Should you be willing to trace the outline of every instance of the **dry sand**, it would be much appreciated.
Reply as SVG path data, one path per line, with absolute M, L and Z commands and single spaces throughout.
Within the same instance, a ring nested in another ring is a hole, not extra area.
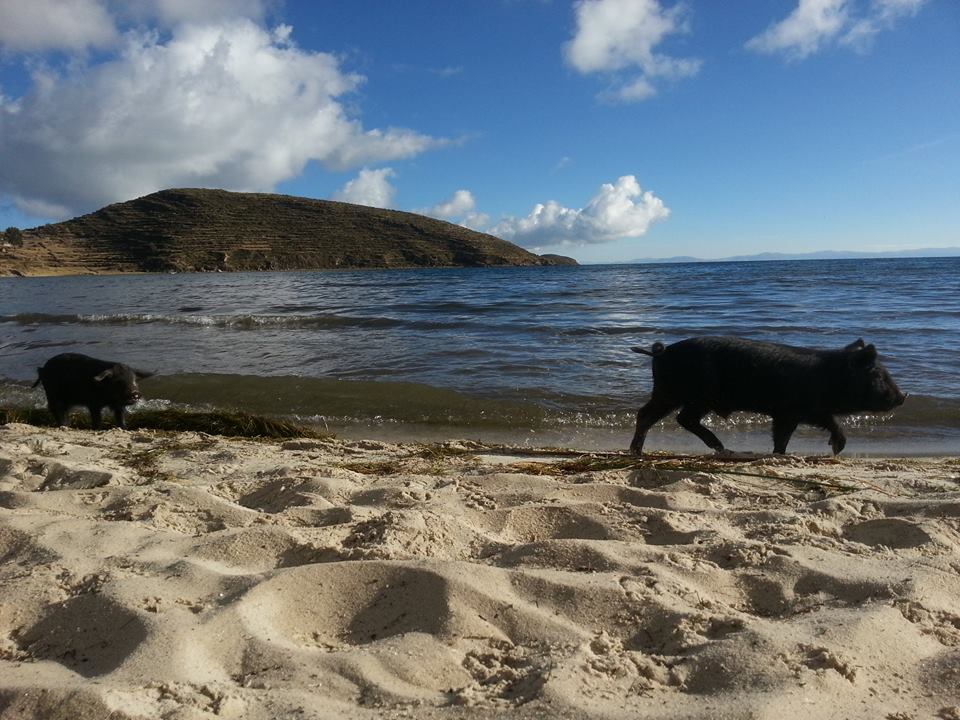
M 650 459 L 629 468 L 577 470 L 566 456 L 502 455 L 466 442 L 434 446 L 311 440 L 264 442 L 116 430 L 99 433 L 8 425 L 0 428 L 0 718 L 473 718 L 520 717 L 675 718 L 960 718 L 960 459 L 757 458 L 723 463 L 706 458 Z

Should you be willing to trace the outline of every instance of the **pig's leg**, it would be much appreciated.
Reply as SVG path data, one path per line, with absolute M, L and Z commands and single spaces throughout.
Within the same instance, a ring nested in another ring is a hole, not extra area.
M 647 432 L 652 426 L 662 419 L 676 408 L 676 404 L 661 397 L 653 396 L 638 412 L 635 434 L 630 445 L 630 452 L 637 455 L 641 455 Z
M 833 416 L 826 416 L 817 420 L 816 424 L 830 432 L 830 437 L 829 442 L 834 454 L 838 454 L 844 449 L 846 442 L 846 437 L 842 430 Z
M 100 429 L 102 421 L 102 407 L 88 406 L 91 418 L 91 425 L 94 430 Z
M 112 406 L 112 411 L 114 415 L 117 426 L 123 429 L 126 429 L 125 418 L 125 411 L 124 406 L 120 405 Z
M 700 438 L 707 446 L 718 452 L 724 451 L 724 446 L 714 433 L 701 424 L 701 419 L 706 415 L 707 411 L 701 408 L 693 406 L 688 406 L 683 408 L 676 418 L 680 425 Z
M 798 420 L 787 417 L 773 417 L 773 435 L 774 447 L 773 452 L 776 454 L 786 454 L 787 445 L 798 424 Z
M 49 402 L 48 407 L 54 418 L 55 424 L 60 427 L 66 427 L 68 424 L 68 412 L 69 408 L 65 405 L 59 403 Z

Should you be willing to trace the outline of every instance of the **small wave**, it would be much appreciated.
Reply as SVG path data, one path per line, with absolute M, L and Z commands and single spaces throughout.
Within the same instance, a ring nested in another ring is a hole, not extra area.
M 954 428 L 960 429 L 960 400 L 940 398 L 921 395 L 910 395 L 902 407 L 891 413 L 896 423 L 906 426 L 915 427 L 929 427 Z
M 75 324 L 80 322 L 78 315 L 66 314 L 26 313 L 0 316 L 0 322 L 24 325 L 59 324 Z
M 419 331 L 450 330 L 493 330 L 502 334 L 580 336 L 638 335 L 658 332 L 655 327 L 643 325 L 592 327 L 577 327 L 562 329 L 527 321 L 501 319 L 496 322 L 458 319 L 442 320 L 380 316 L 357 316 L 334 314 L 294 315 L 278 314 L 241 314 L 237 315 L 140 313 L 88 314 L 21 313 L 14 315 L 0 316 L 0 323 L 12 323 L 23 326 L 64 325 L 99 326 L 123 326 L 155 324 L 173 326 L 200 327 L 244 331 L 253 331 L 272 328 L 283 329 L 325 330 L 350 328 L 379 330 L 396 329 Z
M 623 326 L 607 326 L 585 327 L 578 327 L 560 330 L 558 334 L 562 336 L 576 337 L 591 336 L 618 336 L 622 335 L 637 336 L 648 334 L 659 334 L 663 331 L 658 328 L 646 325 L 625 325 Z
M 469 426 L 540 427 L 547 421 L 547 411 L 538 405 L 520 400 L 476 398 L 451 389 L 410 382 L 347 380 L 293 376 L 272 377 L 216 374 L 180 374 L 150 378 L 140 384 L 146 398 L 157 398 L 183 404 L 238 409 L 261 414 L 348 419 L 352 422 L 406 422 L 423 424 Z
M 32 381 L 20 382 L 0 379 L 0 407 L 43 407 L 47 404 L 42 388 L 32 388 Z
M 0 322 L 13 323 L 24 326 L 37 325 L 95 325 L 110 326 L 146 324 L 159 324 L 244 330 L 256 330 L 270 327 L 300 329 L 370 328 L 377 329 L 400 328 L 427 330 L 463 327 L 463 322 L 413 320 L 385 317 L 361 317 L 338 315 L 293 316 L 289 315 L 175 315 L 144 313 L 120 314 L 66 314 L 24 313 L 15 315 L 0 316 Z

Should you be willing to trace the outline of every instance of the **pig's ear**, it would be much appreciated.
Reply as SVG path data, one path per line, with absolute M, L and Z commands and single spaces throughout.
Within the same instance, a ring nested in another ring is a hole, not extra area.
M 138 379 L 143 379 L 148 378 L 154 375 L 154 372 L 140 370 L 138 369 L 133 369 L 134 373 Z
M 855 356 L 857 364 L 867 368 L 874 365 L 877 359 L 877 352 L 875 347 L 872 343 L 857 351 Z
M 842 349 L 845 351 L 851 351 L 863 349 L 865 345 L 863 338 L 859 338 Z
M 97 382 L 101 382 L 106 379 L 110 377 L 114 374 L 114 368 L 108 368 L 92 378 Z

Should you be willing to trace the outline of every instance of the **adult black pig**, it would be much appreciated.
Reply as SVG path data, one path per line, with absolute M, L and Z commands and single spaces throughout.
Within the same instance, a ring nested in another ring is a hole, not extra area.
M 49 408 L 59 426 L 66 426 L 70 408 L 77 406 L 86 406 L 90 412 L 93 429 L 100 429 L 102 408 L 108 407 L 113 411 L 118 427 L 125 428 L 125 406 L 135 404 L 141 397 L 136 379 L 149 377 L 152 373 L 136 370 L 124 364 L 101 360 L 77 353 L 65 353 L 53 357 L 38 369 L 39 378 L 32 387 L 43 384 Z
M 833 416 L 866 411 L 887 411 L 902 404 L 906 398 L 884 367 L 878 362 L 876 348 L 859 340 L 839 350 L 818 350 L 732 337 L 708 336 L 684 340 L 667 346 L 656 342 L 651 349 L 632 348 L 637 352 L 652 356 L 654 385 L 650 399 L 638 412 L 636 431 L 629 450 L 635 454 L 641 454 L 647 432 L 653 425 L 675 409 L 681 408 L 676 421 L 717 452 L 725 448 L 715 434 L 701 424 L 701 419 L 711 411 L 724 418 L 734 411 L 747 411 L 769 415 L 773 418 L 774 453 L 785 453 L 789 439 L 800 422 L 829 430 L 831 448 L 836 455 L 844 448 L 847 439 Z

